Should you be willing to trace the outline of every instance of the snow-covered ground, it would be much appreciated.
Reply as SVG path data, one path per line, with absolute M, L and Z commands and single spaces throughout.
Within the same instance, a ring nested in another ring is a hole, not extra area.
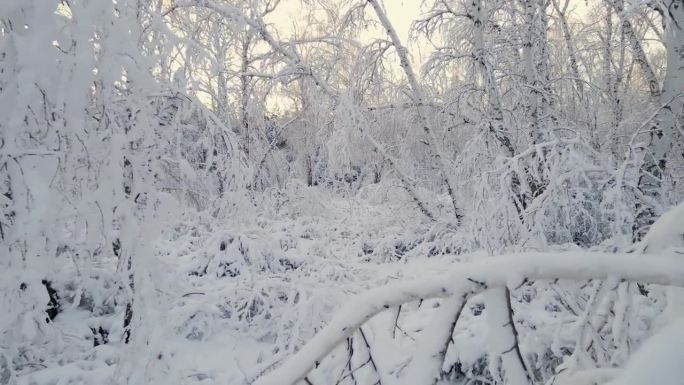
M 401 194 L 390 189 L 363 192 L 353 197 L 339 197 L 315 188 L 293 185 L 287 195 L 298 199 L 278 202 L 279 196 L 269 196 L 268 207 L 250 221 L 234 218 L 214 219 L 192 216 L 165 230 L 164 239 L 156 245 L 156 256 L 138 272 L 132 332 L 137 336 L 130 345 L 122 343 L 122 311 L 115 298 L 97 298 L 108 290 L 88 285 L 108 285 L 107 267 L 90 271 L 90 279 L 73 282 L 74 273 L 68 265 L 54 280 L 61 293 L 70 293 L 54 322 L 42 322 L 42 309 L 26 312 L 22 319 L 13 319 L 11 311 L 3 316 L 5 333 L 14 333 L 19 344 L 9 349 L 25 349 L 25 365 L 10 376 L 16 385 L 141 383 L 152 384 L 252 384 L 287 384 L 314 369 L 305 380 L 315 384 L 344 383 L 406 385 L 436 374 L 425 369 L 436 366 L 445 372 L 444 379 L 471 384 L 487 366 L 488 336 L 492 332 L 483 318 L 487 313 L 480 291 L 482 285 L 509 284 L 520 350 L 527 359 L 550 355 L 564 357 L 562 361 L 549 361 L 561 380 L 585 378 L 592 368 L 583 356 L 572 351 L 604 339 L 604 330 L 584 331 L 585 326 L 610 329 L 616 340 L 602 346 L 606 368 L 587 377 L 607 381 L 616 376 L 612 368 L 623 365 L 630 354 L 656 328 L 667 324 L 677 312 L 670 312 L 666 321 L 657 317 L 664 306 L 658 295 L 673 297 L 673 293 L 654 285 L 649 296 L 638 295 L 637 284 L 620 283 L 619 278 L 646 279 L 659 284 L 684 283 L 683 265 L 676 265 L 680 242 L 681 215 L 666 215 L 642 245 L 653 256 L 589 253 L 585 251 L 557 249 L 544 253 L 489 257 L 483 252 L 460 254 L 469 247 L 448 225 L 421 223 L 415 209 L 380 198 L 380 194 Z M 655 338 L 647 353 L 638 353 L 629 368 L 664 353 L 669 358 L 658 362 L 664 371 L 679 367 L 678 355 L 658 350 L 678 336 Z M 49 301 L 42 287 L 25 289 L 38 303 Z M 440 358 L 433 356 L 442 346 L 451 326 L 453 333 Z M 22 279 L 4 274 L 5 290 Z M 635 375 L 615 384 L 646 384 Z M 460 295 L 475 288 L 474 294 L 463 304 Z M 531 372 L 540 377 L 547 369 L 539 366 Z M 604 284 L 587 279 L 607 278 Z M 101 325 L 109 336 L 97 333 Z M 278 367 L 270 377 L 260 377 Z M 553 280 L 574 277 L 582 280 Z M 573 298 L 571 292 L 585 293 Z M 452 325 L 456 311 L 459 321 Z
M 145 261 L 144 277 L 136 289 L 143 304 L 134 307 L 134 333 L 146 333 L 141 346 L 128 346 L 122 342 L 123 307 L 115 298 L 104 297 L 112 292 L 114 265 L 94 267 L 88 272 L 76 272 L 69 264 L 51 277 L 65 304 L 52 322 L 45 322 L 42 308 L 37 307 L 16 320 L 9 314 L 5 333 L 13 333 L 19 345 L 7 347 L 32 354 L 14 375 L 18 384 L 83 383 L 109 383 L 111 377 L 133 371 L 134 377 L 146 383 L 193 383 L 240 384 L 250 382 L 292 353 L 313 336 L 347 297 L 366 288 L 379 286 L 396 279 L 419 276 L 439 271 L 444 264 L 438 261 L 455 258 L 448 246 L 457 238 L 444 226 L 426 227 L 418 222 L 419 213 L 409 204 L 388 205 L 380 194 L 401 194 L 389 188 L 380 192 L 367 191 L 356 197 L 342 198 L 315 188 L 292 184 L 291 191 L 265 196 L 259 214 L 218 220 L 194 214 L 166 229 L 153 260 Z M 36 282 L 36 277 L 11 277 L 11 271 L 4 271 L 5 301 L 17 300 L 10 293 L 24 281 Z M 26 290 L 36 304 L 49 302 L 44 286 L 33 285 Z M 97 331 L 101 326 L 108 331 L 107 342 L 94 346 L 95 340 L 104 338 Z M 426 260 L 417 271 L 411 261 Z

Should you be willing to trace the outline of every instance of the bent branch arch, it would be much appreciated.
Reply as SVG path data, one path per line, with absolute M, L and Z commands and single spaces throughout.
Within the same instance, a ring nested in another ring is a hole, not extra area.
M 434 298 L 448 298 L 458 301 L 464 301 L 488 288 L 514 286 L 526 279 L 565 279 L 576 280 L 616 278 L 628 281 L 665 285 L 684 286 L 684 265 L 681 258 L 632 254 L 619 254 L 575 252 L 558 255 L 543 253 L 514 254 L 455 265 L 450 271 L 439 276 L 389 285 L 367 291 L 354 297 L 333 317 L 332 321 L 280 367 L 258 379 L 253 385 L 276 385 L 293 384 L 305 377 L 316 364 L 369 320 L 386 309 L 421 299 Z M 434 375 L 439 375 L 439 368 L 435 367 Z

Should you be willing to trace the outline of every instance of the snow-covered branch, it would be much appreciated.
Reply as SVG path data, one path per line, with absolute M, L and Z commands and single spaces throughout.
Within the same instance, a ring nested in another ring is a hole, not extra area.
M 580 252 L 571 252 L 562 254 L 538 253 L 507 255 L 474 262 L 455 265 L 452 270 L 442 275 L 409 282 L 387 285 L 356 296 L 333 317 L 332 321 L 299 351 L 278 368 L 257 380 L 253 385 L 280 385 L 293 384 L 305 377 L 309 371 L 333 349 L 374 316 L 387 309 L 420 299 L 469 297 L 488 288 L 512 286 L 517 286 L 525 279 L 563 279 L 576 280 L 617 278 L 630 281 L 666 285 L 684 286 L 684 265 L 679 258 L 637 255 L 633 254 L 611 254 Z

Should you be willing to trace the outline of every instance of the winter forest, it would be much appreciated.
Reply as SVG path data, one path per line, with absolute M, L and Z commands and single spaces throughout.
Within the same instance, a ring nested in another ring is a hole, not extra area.
M 0 0 L 0 385 L 605 385 L 684 385 L 684 0 Z

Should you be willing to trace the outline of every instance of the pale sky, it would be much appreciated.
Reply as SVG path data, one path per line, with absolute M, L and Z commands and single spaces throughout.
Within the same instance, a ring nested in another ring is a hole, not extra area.
M 381 0 L 384 4 L 387 15 L 396 30 L 404 45 L 408 47 L 412 57 L 414 67 L 419 70 L 422 62 L 432 51 L 432 47 L 424 41 L 416 44 L 410 44 L 408 37 L 412 22 L 420 17 L 422 0 Z M 289 38 L 288 34 L 293 30 L 293 23 L 301 27 L 303 22 L 302 16 L 302 5 L 300 0 L 282 0 L 277 9 L 265 19 L 269 23 L 273 23 L 282 38 Z M 585 0 L 569 0 L 569 17 L 577 17 L 582 18 L 587 17 L 590 11 Z M 375 36 L 370 31 L 367 38 L 376 37 L 386 39 L 387 35 Z M 561 8 L 566 0 L 560 0 Z M 381 35 L 385 31 L 378 31 Z M 341 1 L 339 0 L 327 0 L 331 1 Z M 374 19 L 374 15 L 369 16 Z
M 407 44 L 409 30 L 412 22 L 419 17 L 422 0 L 384 0 L 385 9 L 389 18 L 397 32 L 403 43 Z M 287 39 L 294 29 L 293 24 L 298 26 L 298 30 L 303 30 L 302 4 L 300 0 L 282 0 L 278 7 L 273 13 L 267 16 L 265 22 L 272 23 L 279 34 L 279 39 Z M 269 99 L 268 105 L 283 110 L 287 110 L 290 106 L 290 101 L 277 96 L 277 91 Z M 421 58 L 421 54 L 426 54 L 413 49 L 410 49 L 416 70 L 420 69 Z M 387 37 L 382 30 L 377 32 L 384 35 L 376 36 L 386 39 Z M 367 38 L 370 39 L 375 37 L 370 31 Z M 369 12 L 372 13 L 372 9 L 369 5 Z M 370 16 L 374 19 L 374 13 Z
M 388 16 L 398 33 L 404 44 L 408 42 L 408 32 L 412 22 L 420 16 L 422 0 L 384 0 L 384 5 Z M 292 30 L 292 25 L 293 21 L 301 23 L 301 4 L 300 0 L 283 0 L 274 13 L 268 16 L 267 22 L 274 24 L 281 33 Z M 584 0 L 570 0 L 569 11 L 576 17 L 586 17 L 591 11 Z M 561 7 L 565 0 L 560 0 Z
M 432 48 L 426 44 L 409 44 L 408 36 L 411 25 L 414 20 L 418 19 L 421 14 L 421 8 L 422 0 L 381 0 L 385 8 L 388 18 L 393 25 L 403 44 L 408 47 L 414 69 L 419 72 L 424 58 L 432 52 Z M 304 22 L 302 16 L 302 5 L 300 0 L 282 0 L 277 9 L 265 19 L 267 23 L 273 23 L 275 28 L 278 30 L 281 39 L 289 38 L 288 34 L 293 30 L 293 23 L 300 27 Z M 375 31 L 369 31 L 360 37 L 361 40 L 377 38 L 386 39 L 388 38 L 382 29 Z M 368 6 L 369 17 L 375 21 L 375 15 L 372 11 L 372 7 Z M 396 71 L 400 71 L 398 65 Z M 327 0 L 330 1 L 340 1 L 338 0 Z M 301 30 L 304 28 L 297 28 Z
M 410 51 L 414 69 L 419 73 L 423 62 L 432 52 L 432 46 L 425 41 L 409 42 L 408 36 L 411 24 L 421 16 L 422 0 L 381 0 L 384 4 L 385 10 L 390 21 L 393 25 L 403 43 Z M 273 25 L 278 32 L 279 38 L 285 40 L 289 38 L 295 29 L 292 25 L 297 25 L 297 30 L 304 30 L 304 20 L 301 0 L 282 0 L 276 10 L 266 17 L 266 22 Z M 569 17 L 585 17 L 588 13 L 588 8 L 584 0 L 569 0 Z M 361 40 L 376 38 L 388 39 L 384 32 L 381 28 L 376 31 L 371 31 L 361 36 Z M 369 5 L 369 18 L 376 19 Z M 284 101 L 277 97 L 275 97 L 276 104 L 282 104 Z M 561 8 L 566 0 L 560 0 Z M 349 0 L 326 0 L 330 1 L 351 1 Z M 398 65 L 396 70 L 400 72 Z
M 408 32 L 411 24 L 420 14 L 421 0 L 385 0 L 384 3 L 389 18 L 404 43 L 408 40 Z M 291 30 L 293 22 L 301 24 L 301 2 L 298 0 L 283 0 L 274 13 L 268 16 L 267 22 L 275 24 L 276 28 L 282 33 Z

